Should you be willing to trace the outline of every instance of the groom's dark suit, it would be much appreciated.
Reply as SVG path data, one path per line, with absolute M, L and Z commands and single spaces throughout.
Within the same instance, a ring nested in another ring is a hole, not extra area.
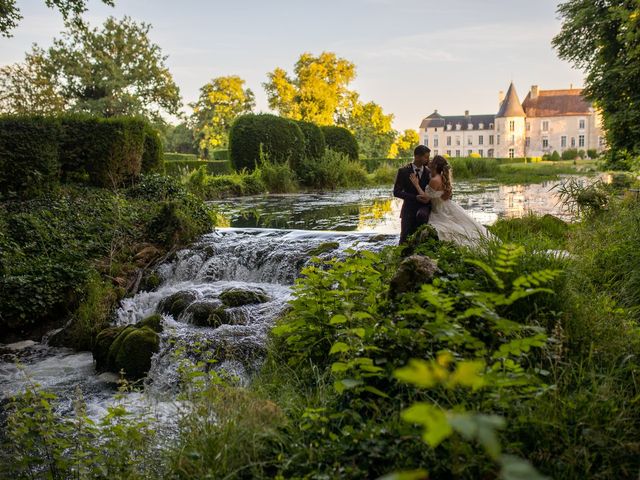
M 415 164 L 411 163 L 398 169 L 393 192 L 394 196 L 403 199 L 403 203 L 400 214 L 401 220 L 401 225 L 400 244 L 404 243 L 407 237 L 416 231 L 419 225 L 427 222 L 431 207 L 430 203 L 424 204 L 417 199 L 418 192 L 410 180 L 410 176 L 415 170 Z M 420 178 L 420 185 L 424 190 L 430 181 L 430 172 L 425 165 Z M 419 209 L 422 215 L 419 221 L 416 216 Z

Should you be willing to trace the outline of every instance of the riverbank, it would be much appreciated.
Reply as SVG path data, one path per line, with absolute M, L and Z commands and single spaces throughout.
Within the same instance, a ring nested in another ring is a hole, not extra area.
M 3 452 L 17 460 L 3 464 L 13 476 L 55 468 L 62 472 L 100 468 L 126 475 L 186 478 L 258 478 L 289 477 L 370 478 L 396 471 L 413 470 L 412 478 L 445 478 L 514 477 L 516 471 L 537 479 L 531 467 L 554 478 L 633 478 L 640 468 L 636 447 L 640 422 L 636 406 L 639 342 L 638 329 L 639 211 L 636 198 L 606 189 L 607 202 L 593 203 L 589 190 L 575 191 L 565 201 L 581 206 L 581 221 L 571 225 L 549 216 L 499 221 L 492 230 L 503 241 L 474 252 L 434 240 L 427 232 L 404 253 L 395 247 L 350 251 L 337 238 L 315 239 L 309 231 L 287 237 L 273 231 L 233 237 L 221 245 L 214 237 L 181 255 L 180 263 L 169 264 L 187 287 L 199 282 L 215 295 L 219 278 L 281 283 L 314 254 L 321 256 L 306 267 L 293 289 L 290 307 L 264 345 L 250 343 L 263 352 L 249 377 L 235 376 L 232 369 L 218 368 L 220 350 L 201 340 L 204 330 L 175 344 L 180 403 L 173 441 L 162 441 L 160 425 L 125 414 L 112 415 L 103 433 L 93 430 L 80 409 L 63 419 L 52 409 L 53 398 L 32 393 L 12 407 L 7 430 L 11 442 Z M 87 433 L 71 448 L 59 441 L 71 427 Z M 139 302 L 151 309 L 160 300 L 152 288 Z M 226 342 L 225 352 L 245 352 Z M 54 447 L 54 456 L 43 456 L 46 446 Z M 321 250 L 309 251 L 311 237 Z M 162 289 L 180 287 L 170 281 Z M 568 251 L 559 255 L 547 249 Z M 71 450 L 75 463 L 67 462 Z

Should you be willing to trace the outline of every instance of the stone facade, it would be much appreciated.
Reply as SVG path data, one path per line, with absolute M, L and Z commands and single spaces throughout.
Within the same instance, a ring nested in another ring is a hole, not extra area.
M 420 141 L 432 150 L 432 157 L 438 154 L 453 157 L 465 157 L 474 154 L 483 157 L 508 158 L 539 157 L 556 151 L 560 154 L 569 149 L 585 150 L 594 149 L 601 153 L 605 146 L 600 114 L 583 97 L 580 89 L 553 90 L 539 90 L 538 86 L 532 86 L 525 99 L 521 104 L 512 82 L 505 96 L 500 92 L 498 113 L 485 115 L 470 115 L 467 110 L 463 116 L 442 116 L 436 111 L 424 119 L 419 128 Z

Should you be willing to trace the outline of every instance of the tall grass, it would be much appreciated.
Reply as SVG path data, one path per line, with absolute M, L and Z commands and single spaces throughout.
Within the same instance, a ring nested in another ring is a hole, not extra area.
M 453 158 L 448 160 L 452 167 L 454 179 L 483 178 L 496 176 L 495 175 L 498 169 L 498 161 L 493 158 Z

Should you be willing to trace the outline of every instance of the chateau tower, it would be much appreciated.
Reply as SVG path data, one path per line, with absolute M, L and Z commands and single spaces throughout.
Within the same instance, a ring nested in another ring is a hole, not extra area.
M 525 157 L 526 115 L 516 92 L 515 87 L 512 82 L 509 87 L 503 101 L 501 102 L 500 107 L 495 119 L 496 139 L 496 157 L 501 158 Z

